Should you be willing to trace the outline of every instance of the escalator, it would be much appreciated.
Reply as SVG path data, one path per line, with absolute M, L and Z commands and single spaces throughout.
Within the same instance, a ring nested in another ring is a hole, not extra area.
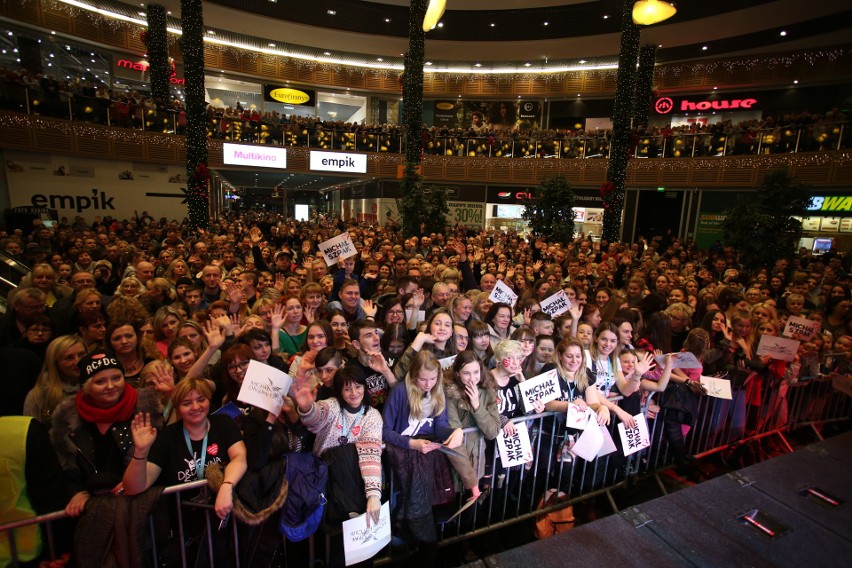
M 0 312 L 5 313 L 7 308 L 7 299 L 11 290 L 17 288 L 22 278 L 31 271 L 31 267 L 16 257 L 11 255 L 0 249 Z

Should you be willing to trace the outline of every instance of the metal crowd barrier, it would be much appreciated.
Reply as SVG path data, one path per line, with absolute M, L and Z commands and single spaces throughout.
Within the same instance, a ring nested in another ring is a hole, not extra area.
M 625 486 L 643 476 L 655 476 L 662 491 L 667 492 L 658 473 L 679 463 L 665 430 L 667 412 L 663 410 L 648 419 L 651 447 L 625 458 L 619 451 L 587 463 L 576 456 L 567 462 L 557 458 L 566 433 L 550 412 L 515 418 L 513 423 L 525 422 L 529 430 L 534 459 L 531 465 L 500 469 L 496 444 L 484 440 L 475 428 L 465 429 L 465 436 L 477 436 L 475 455 L 486 456 L 486 475 L 490 475 L 490 490 L 478 504 L 449 522 L 437 514 L 439 545 L 448 545 L 513 524 L 531 520 L 541 515 L 599 495 L 605 496 L 614 512 L 619 510 L 611 491 Z M 852 397 L 834 389 L 831 375 L 795 380 L 785 380 L 753 373 L 746 380 L 733 383 L 731 401 L 703 395 L 684 441 L 684 454 L 698 459 L 715 453 L 734 450 L 764 437 L 775 436 L 788 450 L 793 451 L 784 434 L 796 429 L 809 428 L 821 438 L 818 426 L 852 418 Z M 205 480 L 165 488 L 163 495 L 174 495 L 178 524 L 178 542 L 183 542 L 183 508 L 204 509 L 207 528 L 205 546 L 211 560 L 219 532 L 211 529 L 218 519 L 210 516 L 214 507 L 181 500 L 181 493 L 205 486 Z M 0 534 L 9 534 L 12 554 L 15 558 L 15 529 L 34 524 L 44 524 L 49 557 L 56 558 L 55 540 L 51 525 L 66 516 L 63 510 L 45 515 L 0 525 Z M 547 507 L 538 507 L 543 495 L 551 489 L 564 493 L 566 497 Z M 152 565 L 157 566 L 158 552 L 153 515 L 150 522 L 152 541 Z M 232 551 L 240 551 L 236 523 L 231 521 Z M 394 480 L 391 472 L 385 483 L 393 502 Z M 464 504 L 464 494 L 459 492 L 455 505 L 448 508 L 451 513 Z M 309 544 L 310 564 L 314 561 L 316 549 L 312 538 Z M 608 428 L 615 441 L 619 437 L 614 419 Z M 650 399 L 650 403 L 665 408 L 664 392 L 659 400 Z M 181 566 L 187 566 L 185 547 L 181 547 Z M 239 557 L 227 561 L 239 567 Z M 382 556 L 377 562 L 389 561 L 391 556 Z

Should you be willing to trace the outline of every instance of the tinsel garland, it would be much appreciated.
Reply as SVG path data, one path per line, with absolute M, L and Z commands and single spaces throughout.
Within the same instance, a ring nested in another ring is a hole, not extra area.
M 209 202 L 208 193 L 209 172 L 207 170 L 207 141 L 206 132 L 207 124 L 205 98 L 204 57 L 204 27 L 201 0 L 181 0 L 181 20 L 183 33 L 180 41 L 184 59 L 185 94 L 186 116 L 187 120 L 186 127 L 187 193 L 189 220 L 192 227 L 199 228 L 207 228 L 209 220 L 208 206 Z
M 154 4 L 147 4 L 146 9 L 148 28 L 145 40 L 150 67 L 151 93 L 152 98 L 163 103 L 169 102 L 169 83 L 171 68 L 169 61 L 166 16 L 166 9 L 162 5 Z
M 610 148 L 610 159 L 606 179 L 614 185 L 605 204 L 602 232 L 602 239 L 611 242 L 621 241 L 622 215 L 625 192 L 625 184 L 631 139 L 631 113 L 636 80 L 636 63 L 638 55 L 640 34 L 639 27 L 633 23 L 632 16 L 633 0 L 625 0 L 622 17 L 622 33 L 620 47 L 615 100 L 612 120 L 613 130 Z
M 649 113 L 653 95 L 653 80 L 654 76 L 656 52 L 657 48 L 656 44 L 646 44 L 640 47 L 639 56 L 639 64 L 637 70 L 636 91 L 635 93 L 633 115 L 633 124 L 637 127 L 646 126 L 648 122 Z

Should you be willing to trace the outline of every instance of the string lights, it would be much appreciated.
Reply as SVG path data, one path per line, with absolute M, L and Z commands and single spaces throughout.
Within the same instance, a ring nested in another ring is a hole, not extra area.
M 601 194 L 604 204 L 604 214 L 602 230 L 602 239 L 612 242 L 621 241 L 622 215 L 624 203 L 626 177 L 631 139 L 631 114 L 636 84 L 636 62 L 638 57 L 640 33 L 639 28 L 633 21 L 632 14 L 633 0 L 625 0 L 623 8 L 618 70 L 612 122 L 613 127 L 609 165 L 605 183 L 601 188 Z
M 147 32 L 141 32 L 145 34 L 143 42 L 147 45 L 148 60 L 150 65 L 151 97 L 161 102 L 169 101 L 169 81 L 171 73 L 169 62 L 166 20 L 166 9 L 162 5 L 154 4 L 147 4 L 146 13 L 148 24 Z
M 208 190 L 210 175 L 207 165 L 208 154 L 207 145 L 207 126 L 205 96 L 204 57 L 204 26 L 201 0 L 181 0 L 181 16 L 183 33 L 181 39 L 184 61 L 186 124 L 187 195 L 189 219 L 193 228 L 207 228 L 209 221 L 208 207 L 209 203 Z
M 633 117 L 633 124 L 637 126 L 647 125 L 653 93 L 653 84 L 657 46 L 654 44 L 644 44 L 639 51 L 639 64 L 637 69 L 636 90 L 634 102 Z

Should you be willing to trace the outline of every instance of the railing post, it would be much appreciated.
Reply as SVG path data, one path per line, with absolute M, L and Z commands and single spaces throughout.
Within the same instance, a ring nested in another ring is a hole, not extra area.
M 802 129 L 800 127 L 797 131 L 797 136 L 795 146 L 794 153 L 798 153 Z
M 758 141 L 757 154 L 755 155 L 760 155 L 762 151 L 762 140 L 763 136 L 761 132 L 761 131 L 758 130 Z
M 842 145 L 842 139 L 843 139 L 845 123 L 841 123 L 840 129 L 836 150 L 840 150 Z

